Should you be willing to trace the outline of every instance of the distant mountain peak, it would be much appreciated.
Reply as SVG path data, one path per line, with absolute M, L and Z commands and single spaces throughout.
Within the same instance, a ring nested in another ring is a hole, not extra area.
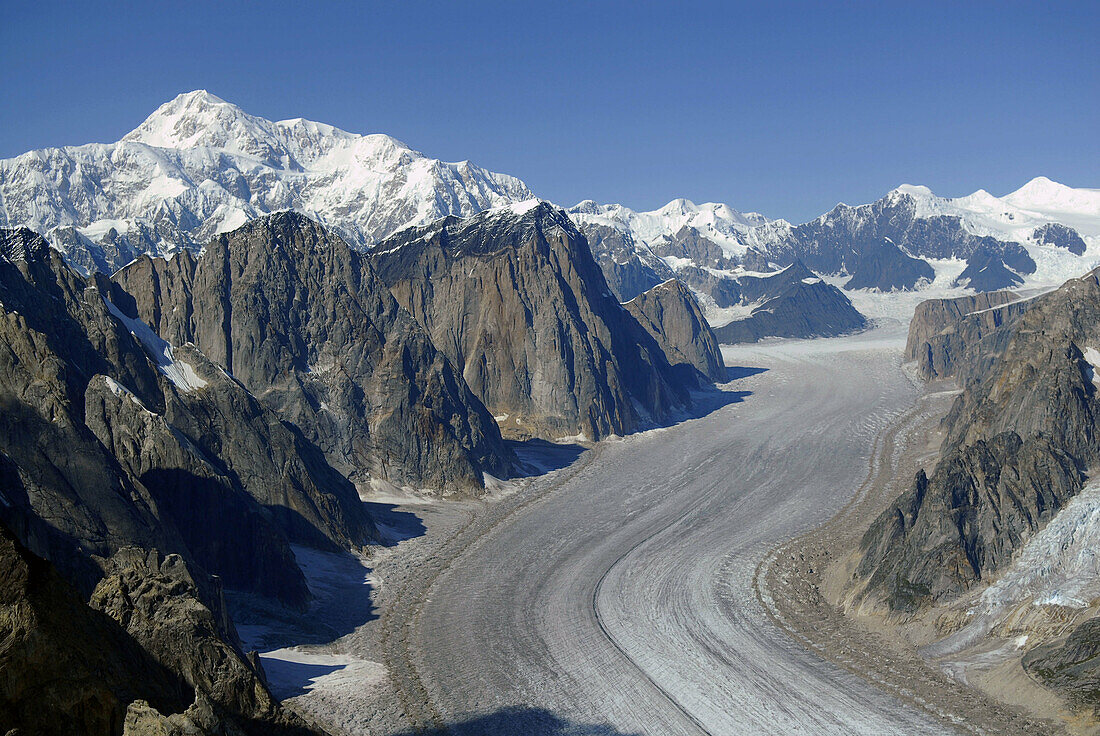
M 531 199 L 534 195 L 518 178 L 483 170 L 467 161 L 449 164 L 429 157 L 384 134 L 359 135 L 299 117 L 276 122 L 251 114 L 205 90 L 195 90 L 166 101 L 118 143 L 44 149 L 0 162 L 0 224 L 25 224 L 48 237 L 80 269 L 112 271 L 142 253 L 167 255 L 181 248 L 197 249 L 214 236 L 232 230 L 251 219 L 277 210 L 297 210 L 330 228 L 352 244 L 363 248 L 409 225 L 424 224 L 448 215 L 465 216 Z M 43 170 L 59 173 L 42 177 Z
M 1039 176 L 1032 179 L 1019 189 L 1005 196 L 1002 200 L 1022 209 L 1050 211 L 1070 212 L 1092 216 L 1100 216 L 1100 189 L 1073 188 L 1052 180 L 1044 176 Z
M 246 135 L 256 138 L 269 137 L 262 120 L 249 115 L 238 107 L 204 90 L 198 90 L 181 94 L 157 108 L 144 122 L 121 139 L 163 148 L 182 149 L 202 146 L 213 147 L 224 147 L 234 137 L 239 138 Z
M 898 193 L 899 194 L 905 194 L 920 199 L 934 197 L 931 189 L 926 186 L 920 185 L 902 184 L 890 192 L 890 194 Z

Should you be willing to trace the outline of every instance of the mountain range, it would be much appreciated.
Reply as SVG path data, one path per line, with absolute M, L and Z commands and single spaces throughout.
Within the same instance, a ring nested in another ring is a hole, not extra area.
M 170 255 L 180 250 L 199 251 L 211 238 L 264 214 L 290 209 L 309 216 L 358 249 L 368 249 L 404 228 L 425 226 L 444 216 L 464 217 L 532 199 L 536 195 L 517 178 L 480 169 L 469 162 L 446 163 L 425 156 L 387 135 L 358 135 L 304 119 L 273 122 L 250 114 L 201 89 L 168 101 L 117 143 L 42 149 L 0 162 L 0 224 L 27 226 L 43 234 L 79 271 L 112 273 L 140 255 Z M 613 292 L 623 303 L 674 276 L 690 287 L 717 328 L 741 319 L 764 303 L 745 298 L 742 277 L 777 272 L 797 261 L 818 275 L 837 278 L 820 284 L 796 309 L 805 316 L 820 302 L 841 303 L 848 298 L 838 291 L 951 290 L 985 291 L 1014 287 L 1051 286 L 1100 264 L 1100 190 L 1073 189 L 1039 176 L 1003 198 L 981 190 L 962 198 L 938 198 L 927 187 L 902 185 L 871 204 L 837 207 L 800 226 L 715 203 L 696 204 L 681 198 L 649 213 L 587 200 L 565 209 L 588 243 Z M 757 329 L 734 329 L 738 335 L 759 334 Z M 830 320 L 849 331 L 851 321 Z
M 1097 423 L 1100 287 L 1096 271 L 1030 300 L 999 289 L 1056 285 L 1093 267 L 1100 247 L 1100 191 L 1069 188 L 1040 177 L 1005 197 L 938 198 L 924 187 L 902 186 L 870 205 L 842 205 L 800 226 L 720 205 L 678 199 L 651 213 L 586 200 L 566 210 L 539 199 L 518 178 L 430 158 L 385 135 L 355 135 L 303 119 L 271 122 L 199 90 L 167 102 L 118 143 L 44 149 L 0 162 L 0 603 L 15 635 L 0 642 L 0 719 L 39 732 L 63 731 L 76 719 L 111 733 L 311 733 L 271 696 L 260 661 L 244 652 L 224 600 L 225 589 L 303 611 L 313 594 L 294 549 L 366 552 L 385 535 L 359 498 L 377 484 L 426 494 L 480 496 L 496 481 L 531 472 L 514 448 L 527 439 L 587 442 L 667 424 L 689 413 L 700 391 L 729 378 L 718 344 L 851 333 L 869 325 L 850 296 L 905 291 L 956 296 L 920 306 L 906 352 L 924 378 L 958 378 L 963 389 L 946 421 L 941 458 L 873 523 L 860 544 L 856 595 L 894 615 L 916 615 L 964 595 L 1001 570 L 1086 490 L 1082 470 L 1100 461 Z M 1024 666 L 1057 689 L 1078 693 L 1094 687 L 1092 624 L 1075 619 L 1072 641 L 1052 639 Z

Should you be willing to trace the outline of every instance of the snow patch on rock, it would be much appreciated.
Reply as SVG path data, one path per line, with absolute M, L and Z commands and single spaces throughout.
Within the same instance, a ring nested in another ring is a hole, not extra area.
M 198 376 L 193 367 L 188 362 L 174 358 L 173 346 L 161 338 L 142 320 L 128 317 L 108 299 L 103 299 L 110 313 L 123 324 L 142 344 L 156 365 L 158 370 L 182 391 L 188 392 L 207 387 L 207 381 Z

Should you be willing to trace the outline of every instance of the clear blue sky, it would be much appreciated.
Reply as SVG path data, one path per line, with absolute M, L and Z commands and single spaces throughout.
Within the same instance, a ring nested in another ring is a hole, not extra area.
M 802 222 L 841 202 L 869 202 L 902 182 L 924 184 L 949 197 L 982 187 L 1000 195 L 1041 174 L 1074 186 L 1100 187 L 1100 3 L 931 2 L 805 3 L 573 3 L 569 2 L 201 3 L 26 3 L 3 0 L 0 51 L 0 158 L 45 146 L 117 140 L 163 102 L 184 91 L 203 87 L 255 114 L 274 119 L 303 116 L 357 132 L 385 132 L 434 157 L 473 162 L 523 178 L 539 195 L 567 206 L 585 197 L 649 210 L 677 196 L 727 202 L 735 207 Z

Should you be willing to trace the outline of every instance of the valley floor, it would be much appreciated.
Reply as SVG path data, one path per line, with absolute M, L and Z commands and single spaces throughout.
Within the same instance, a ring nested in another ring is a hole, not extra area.
M 877 439 L 909 415 L 924 390 L 900 366 L 905 327 L 891 326 L 850 337 L 808 341 L 773 341 L 724 349 L 733 380 L 712 396 L 710 409 L 675 426 L 602 443 L 592 450 L 543 449 L 544 461 L 561 469 L 498 489 L 490 502 L 431 502 L 408 498 L 383 498 L 395 543 L 350 575 L 355 591 L 370 587 L 370 611 L 347 610 L 358 597 L 336 589 L 317 603 L 316 622 L 335 617 L 328 636 L 297 641 L 329 641 L 321 646 L 284 648 L 292 627 L 244 625 L 247 640 L 263 649 L 267 670 L 280 673 L 275 689 L 297 709 L 341 732 L 363 734 L 443 733 L 460 734 L 924 734 L 956 732 L 949 717 L 934 717 L 904 696 L 891 695 L 798 644 L 777 621 L 754 583 L 757 570 L 775 546 L 803 534 L 843 509 L 867 477 Z

